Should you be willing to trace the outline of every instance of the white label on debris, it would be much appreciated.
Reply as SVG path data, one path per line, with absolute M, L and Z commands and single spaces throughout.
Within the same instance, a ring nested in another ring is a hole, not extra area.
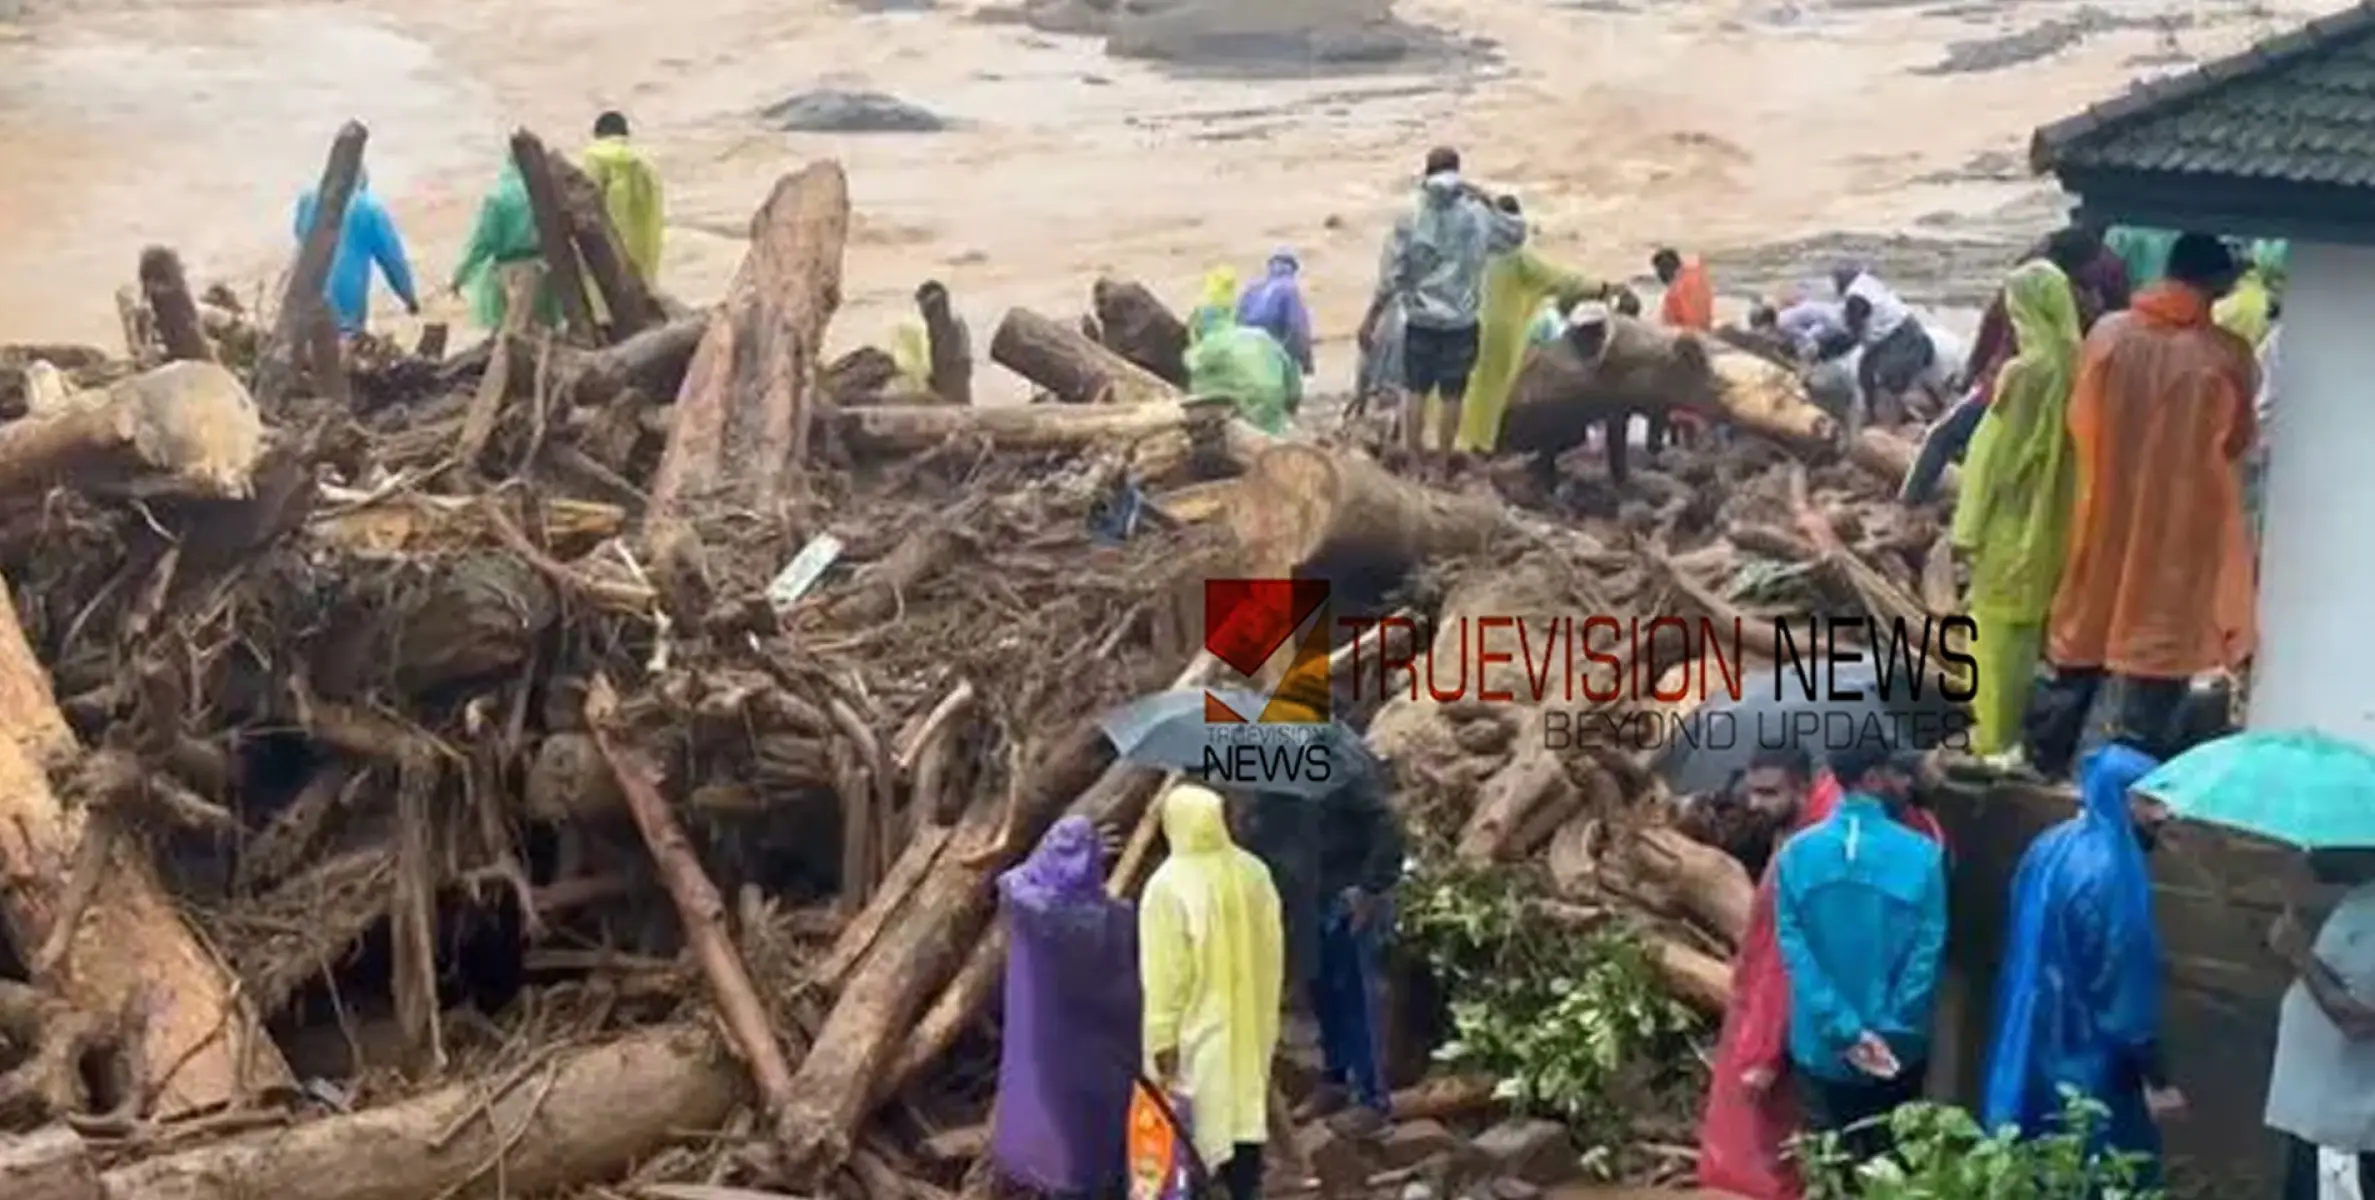
M 786 614 L 836 560 L 844 548 L 842 543 L 828 532 L 818 535 L 805 545 L 769 585 L 767 595 L 770 605 L 779 615 Z

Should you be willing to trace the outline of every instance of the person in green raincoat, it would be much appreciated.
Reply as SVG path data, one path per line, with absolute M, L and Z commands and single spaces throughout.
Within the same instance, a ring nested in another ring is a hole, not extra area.
M 507 158 L 495 187 L 482 202 L 470 237 L 449 286 L 470 298 L 474 321 L 487 330 L 501 330 L 507 305 L 500 268 L 511 264 L 538 260 L 541 253 L 534 217 L 523 178 L 514 162 Z M 536 319 L 547 325 L 559 324 L 558 305 L 548 286 L 539 286 Z
M 2120 225 L 2108 227 L 2103 236 L 2104 245 L 2123 262 L 2131 291 L 2140 291 L 2164 278 L 2170 252 L 2179 235 L 2177 231 L 2145 227 Z
M 1977 662 L 1973 751 L 1984 756 L 2002 755 L 2016 746 L 2035 665 L 2062 568 L 2070 513 L 2075 500 L 2077 461 L 2067 430 L 2066 416 L 2081 343 L 2079 315 L 2068 277 L 2048 259 L 2033 259 L 2012 272 L 2004 287 L 2004 306 L 2019 349 L 1999 371 L 1992 401 L 1971 442 L 1950 535 L 1971 566 L 1967 608 L 1978 627 L 1971 651 Z
M 1546 299 L 1555 299 L 1562 309 L 1581 299 L 1607 299 L 1612 289 L 1545 261 L 1527 246 L 1492 257 L 1486 267 L 1482 287 L 1478 356 L 1454 440 L 1454 450 L 1489 455 L 1497 446 L 1503 415 L 1529 345 L 1528 333 Z M 1516 197 L 1504 194 L 1495 200 L 1496 207 L 1514 217 L 1523 215 Z

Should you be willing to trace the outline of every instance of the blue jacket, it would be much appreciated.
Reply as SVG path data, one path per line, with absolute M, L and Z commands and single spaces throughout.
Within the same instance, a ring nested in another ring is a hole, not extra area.
M 1239 300 L 1235 315 L 1236 323 L 1262 329 L 1277 339 L 1305 375 L 1313 372 L 1312 341 L 1309 315 L 1298 285 L 1299 264 L 1293 255 L 1282 251 L 1272 256 L 1265 279 L 1247 288 Z
M 418 304 L 413 277 L 402 241 L 386 210 L 359 180 L 345 211 L 343 227 L 326 285 L 327 299 L 342 332 L 360 332 L 366 325 L 372 271 L 375 263 L 392 291 L 409 306 Z M 294 224 L 295 236 L 301 244 L 313 225 L 317 196 L 310 188 L 298 201 Z
M 1880 800 L 1867 794 L 1850 793 L 1830 817 L 1789 840 L 1776 859 L 1777 938 L 1789 984 L 1789 1050 L 1793 1064 L 1818 1078 L 1845 1081 L 1864 1078 L 1844 1057 L 1865 1031 L 1882 1036 L 1909 1070 L 1927 1060 L 1935 996 L 1947 934 L 1947 884 L 1943 848 L 1891 818 Z
M 2133 1153 L 2158 1154 L 2158 1137 L 2143 1100 L 2143 1086 L 2159 1077 L 2157 1042 L 2161 1007 L 2161 948 L 2155 928 L 2147 864 L 2127 810 L 2126 793 L 2158 764 L 2150 755 L 2115 743 L 2093 753 L 2081 773 L 2081 813 L 2040 835 L 2023 855 L 2012 885 L 2007 958 L 2002 967 L 1980 1116 L 1988 1128 L 2015 1125 L 2031 1136 L 2048 1130 L 2064 1108 L 2060 1090 L 2066 1086 L 2107 1105 L 2112 1112 L 2095 1140 Z

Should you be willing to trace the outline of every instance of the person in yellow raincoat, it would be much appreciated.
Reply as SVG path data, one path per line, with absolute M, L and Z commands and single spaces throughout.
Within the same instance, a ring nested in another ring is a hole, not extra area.
M 1967 607 L 1978 628 L 1972 651 L 1978 666 L 1972 751 L 1983 756 L 2001 755 L 2016 746 L 2049 611 L 2062 570 L 2077 467 L 2067 428 L 2068 405 L 2081 344 L 2080 319 L 2071 283 L 2056 265 L 2042 257 L 2020 265 L 2003 286 L 2003 304 L 2018 352 L 1998 370 L 1991 402 L 1971 440 L 1952 526 L 1953 542 L 1971 565 Z
M 1454 450 L 1487 455 L 1497 448 L 1503 415 L 1529 346 L 1529 331 L 1545 300 L 1554 298 L 1562 309 L 1581 299 L 1606 299 L 1613 289 L 1548 262 L 1524 245 L 1489 259 L 1483 278 L 1478 355 L 1455 436 Z M 1497 209 L 1512 216 L 1523 216 L 1516 197 L 1504 194 L 1495 200 Z
M 1238 274 L 1233 267 L 1215 266 L 1206 273 L 1198 303 L 1187 314 L 1185 322 L 1191 346 L 1208 332 L 1234 325 L 1238 294 Z
M 2216 324 L 2236 334 L 2256 350 L 2265 341 L 2276 312 L 2276 300 L 2281 287 L 2282 262 L 2263 243 L 2251 247 L 2251 261 L 2231 291 L 2213 306 L 2213 318 Z
M 1285 963 L 1280 899 L 1265 865 L 1231 840 L 1222 798 L 1210 789 L 1183 783 L 1160 800 L 1168 857 L 1145 884 L 1139 910 L 1139 957 L 1144 1002 L 1143 1037 L 1148 1069 L 1157 1082 L 1185 1099 L 1192 1142 L 1204 1164 L 1237 1200 L 1254 1200 L 1261 1184 L 1271 1063 L 1278 1042 Z
M 604 111 L 597 119 L 593 129 L 594 141 L 581 153 L 582 168 L 602 193 L 607 211 L 633 265 L 647 286 L 657 284 L 664 233 L 664 193 L 657 173 L 630 141 L 627 119 L 617 111 Z
M 2211 307 L 2239 274 L 2232 253 L 2215 236 L 2187 233 L 2170 250 L 2166 279 L 2138 293 L 2130 309 L 2099 321 L 2085 343 L 2070 403 L 2069 428 L 2079 473 L 2064 565 L 2049 619 L 2048 654 L 2057 674 L 2048 698 L 2063 727 L 2033 739 L 2039 766 L 2054 773 L 2072 761 L 2099 683 L 2116 678 L 2124 695 L 2113 734 L 2160 758 L 2176 750 L 2178 715 L 2195 675 L 2241 665 L 2255 646 L 2254 571 L 2242 499 L 2240 464 L 2256 443 L 2256 363 L 2242 339 L 2212 323 Z

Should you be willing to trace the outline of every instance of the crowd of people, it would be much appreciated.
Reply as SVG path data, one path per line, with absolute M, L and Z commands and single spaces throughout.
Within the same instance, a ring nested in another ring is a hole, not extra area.
M 341 333 L 351 336 L 366 331 L 375 272 L 410 315 L 421 312 L 421 298 L 404 240 L 393 217 L 369 185 L 368 172 L 360 169 L 348 200 L 326 286 L 329 309 Z M 468 298 L 475 322 L 490 330 L 502 328 L 507 302 L 504 268 L 541 261 L 541 249 L 526 186 L 515 161 L 507 158 L 494 186 L 481 203 L 467 245 L 448 282 L 448 291 Z M 648 282 L 657 280 L 664 235 L 664 193 L 658 174 L 632 141 L 626 116 L 607 110 L 596 117 L 591 140 L 577 164 L 596 185 L 631 265 Z M 301 244 L 315 226 L 318 196 L 310 188 L 298 199 L 294 235 Z M 560 309 L 548 286 L 540 286 L 535 302 L 535 319 L 557 325 Z

